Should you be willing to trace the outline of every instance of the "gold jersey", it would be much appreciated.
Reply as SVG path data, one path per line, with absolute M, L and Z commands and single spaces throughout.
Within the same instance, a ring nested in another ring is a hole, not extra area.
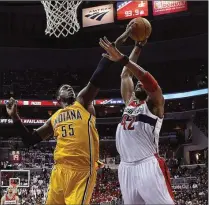
M 56 147 L 54 153 L 54 158 L 55 164 L 61 164 L 59 165 L 69 166 L 75 169 L 84 170 L 95 168 L 96 161 L 99 159 L 99 138 L 98 133 L 96 127 L 96 118 L 87 111 L 80 103 L 76 101 L 75 103 L 57 111 L 51 118 L 51 123 L 54 130 L 54 135 L 57 141 Z

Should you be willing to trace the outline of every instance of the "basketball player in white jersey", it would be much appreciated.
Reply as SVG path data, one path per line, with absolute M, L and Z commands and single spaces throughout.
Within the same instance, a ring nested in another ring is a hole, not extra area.
M 116 47 L 107 40 L 100 40 L 100 45 L 106 50 L 108 54 L 103 54 L 103 56 L 111 60 L 119 63 L 125 66 L 121 75 L 121 93 L 126 105 L 123 115 L 121 123 L 118 125 L 116 133 L 116 146 L 121 158 L 121 161 L 118 172 L 120 185 L 124 201 L 124 204 L 174 204 L 170 180 L 170 176 L 166 165 L 164 159 L 159 157 L 158 152 L 159 133 L 162 125 L 164 112 L 164 100 L 161 89 L 154 77 L 148 72 L 135 63 L 139 56 L 142 47 L 144 43 L 137 43 L 132 52 L 129 58 L 121 53 L 119 51 Z M 132 76 L 134 76 L 139 80 L 135 88 L 133 83 Z
M 19 197 L 17 196 L 16 195 L 14 190 L 12 186 L 9 186 L 7 190 L 7 193 L 2 197 L 1 201 L 1 205 L 19 205 Z

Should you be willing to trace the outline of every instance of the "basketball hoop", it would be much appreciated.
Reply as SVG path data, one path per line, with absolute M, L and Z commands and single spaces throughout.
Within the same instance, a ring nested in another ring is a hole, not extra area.
M 58 38 L 62 35 L 64 37 L 68 36 L 69 34 L 72 35 L 77 32 L 79 31 L 80 27 L 77 17 L 77 9 L 79 5 L 80 5 L 82 1 L 81 0 L 77 1 L 69 0 L 65 0 L 67 1 L 41 1 L 44 7 L 46 14 L 47 26 L 44 34 L 53 35 Z

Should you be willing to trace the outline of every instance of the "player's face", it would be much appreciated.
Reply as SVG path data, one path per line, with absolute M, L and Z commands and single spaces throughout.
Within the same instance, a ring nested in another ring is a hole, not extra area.
M 9 194 L 13 193 L 13 188 L 12 187 L 8 187 L 8 193 L 11 193 Z
M 138 81 L 135 87 L 135 97 L 140 100 L 146 100 L 147 98 L 147 94 L 143 87 L 143 84 L 139 81 Z
M 69 85 L 66 84 L 66 85 L 61 86 L 58 92 L 58 96 L 57 97 L 58 101 L 66 101 L 71 98 L 75 98 L 75 94 L 73 88 Z

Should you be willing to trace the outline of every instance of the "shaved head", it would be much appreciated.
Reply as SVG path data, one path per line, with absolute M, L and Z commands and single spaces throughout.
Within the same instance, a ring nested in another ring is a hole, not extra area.
M 73 86 L 67 85 L 69 84 L 65 84 L 61 86 L 60 87 L 57 92 L 57 99 L 59 103 L 65 103 L 70 105 L 71 104 L 75 101 L 76 95 L 75 97 L 75 93 L 72 87 Z

